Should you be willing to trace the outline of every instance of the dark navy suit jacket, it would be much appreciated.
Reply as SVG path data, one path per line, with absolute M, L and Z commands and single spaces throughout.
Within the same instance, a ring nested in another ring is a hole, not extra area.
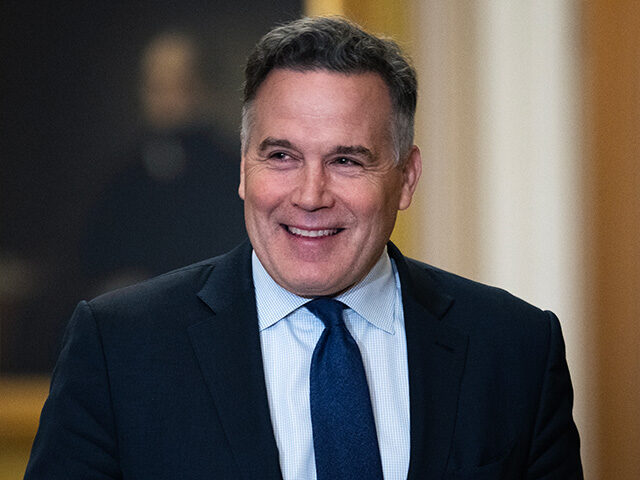
M 247 242 L 230 253 L 79 304 L 68 327 L 26 473 L 26 479 L 281 479 L 277 446 L 274 439 L 265 386 L 250 258 L 251 247 Z M 406 258 L 391 243 L 388 248 L 400 274 L 406 327 L 410 388 L 410 479 L 582 479 L 578 434 L 572 418 L 572 391 L 559 323 L 552 313 L 539 310 L 501 290 L 481 285 Z

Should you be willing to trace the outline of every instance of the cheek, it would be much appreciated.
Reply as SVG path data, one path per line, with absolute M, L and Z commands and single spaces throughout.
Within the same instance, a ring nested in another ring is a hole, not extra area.
M 263 215 L 268 213 L 278 207 L 283 201 L 284 194 L 282 190 L 279 186 L 281 182 L 266 181 L 256 178 L 249 177 L 245 179 L 245 188 L 244 192 L 245 198 L 245 207 L 253 214 Z
M 384 185 L 378 182 L 374 183 L 370 183 L 364 188 L 353 188 L 345 191 L 351 191 L 351 204 L 354 209 L 358 211 L 361 217 L 367 217 L 368 222 L 373 222 L 394 216 L 398 208 L 400 193 L 400 188 L 394 188 L 390 185 Z
M 368 237 L 372 241 L 377 241 L 380 237 L 389 234 L 395 221 L 396 210 L 394 206 L 393 199 L 384 197 L 378 191 L 378 196 L 361 197 L 359 202 L 351 202 L 351 209 L 358 219 L 358 223 L 360 226 L 360 232 Z
M 400 196 L 400 191 L 392 189 L 383 189 L 378 191 L 370 198 L 370 208 L 368 212 L 368 221 L 374 229 L 382 235 L 390 235 L 396 220 Z

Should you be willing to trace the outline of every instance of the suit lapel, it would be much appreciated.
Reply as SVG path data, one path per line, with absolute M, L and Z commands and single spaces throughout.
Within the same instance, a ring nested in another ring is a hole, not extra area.
M 213 313 L 209 319 L 189 327 L 189 334 L 204 377 L 215 403 L 219 416 L 239 469 L 243 478 L 281 479 L 278 452 L 271 423 L 264 376 L 251 269 L 251 245 L 247 242 L 221 259 L 198 295 Z
M 460 383 L 465 361 L 468 338 L 443 320 L 454 300 L 439 290 L 437 284 L 425 267 L 406 261 L 394 245 L 390 244 L 389 251 L 397 266 L 401 281 L 407 342 L 410 394 L 410 417 L 411 445 L 409 479 L 442 478 L 447 462 L 454 431 Z

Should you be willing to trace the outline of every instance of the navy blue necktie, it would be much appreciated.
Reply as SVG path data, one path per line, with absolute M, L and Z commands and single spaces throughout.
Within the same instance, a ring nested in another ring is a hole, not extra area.
M 310 374 L 310 405 L 317 476 L 318 480 L 370 480 L 383 479 L 382 467 L 369 391 L 362 359 L 357 344 L 346 328 L 342 316 L 345 305 L 331 298 L 319 297 L 306 304 L 308 310 L 323 321 L 325 328 L 313 352 Z

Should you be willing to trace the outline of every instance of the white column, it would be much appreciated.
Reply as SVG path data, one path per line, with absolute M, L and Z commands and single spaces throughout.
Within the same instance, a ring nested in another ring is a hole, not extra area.
M 467 1 L 415 0 L 415 53 L 421 89 L 417 138 L 425 159 L 423 184 L 416 205 L 422 212 L 424 246 L 419 256 L 429 262 L 486 283 L 500 286 L 536 305 L 556 312 L 561 318 L 576 395 L 575 412 L 583 438 L 583 451 L 587 470 L 595 455 L 589 440 L 595 421 L 589 421 L 588 375 L 591 370 L 588 359 L 584 302 L 584 267 L 582 177 L 580 106 L 581 92 L 577 72 L 580 66 L 578 4 L 566 0 L 501 0 Z

